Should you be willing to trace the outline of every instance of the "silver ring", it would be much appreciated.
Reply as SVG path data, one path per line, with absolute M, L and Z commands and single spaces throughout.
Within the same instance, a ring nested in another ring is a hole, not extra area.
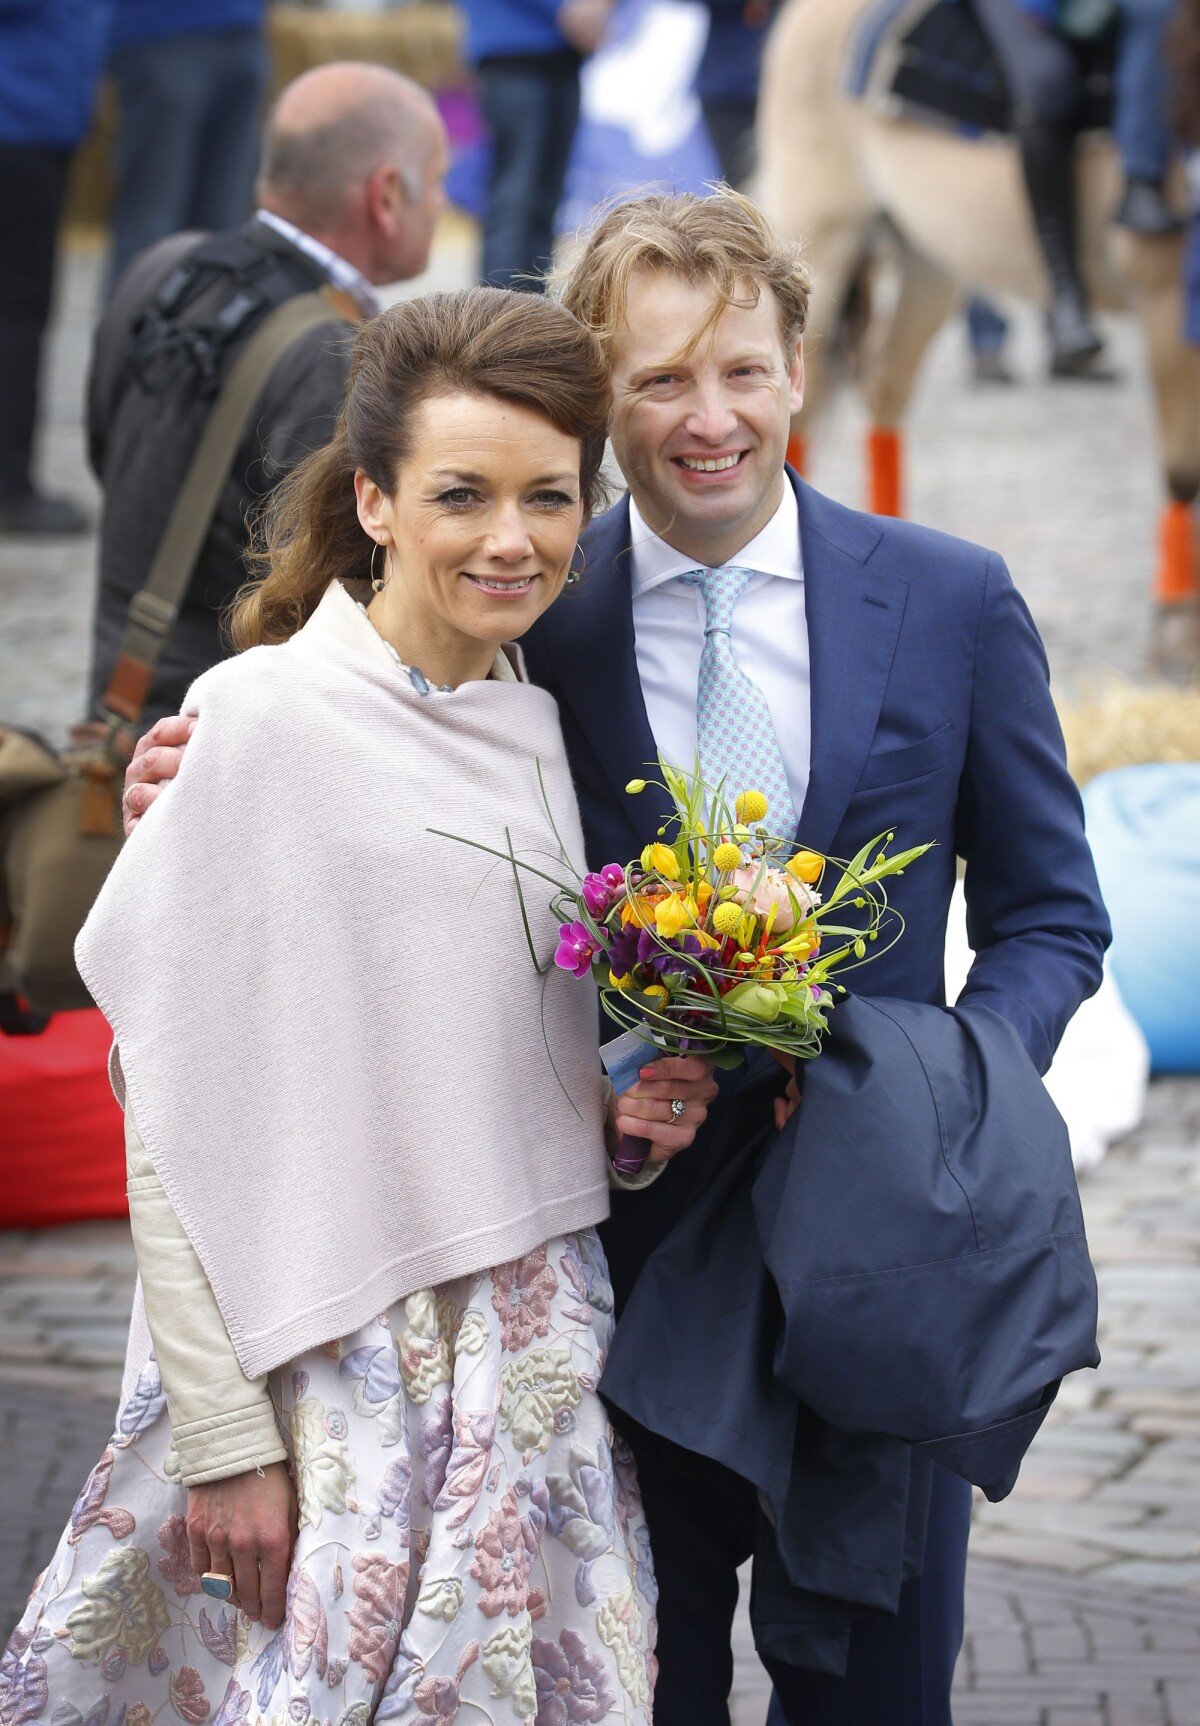
M 200 1589 L 208 1596 L 221 1601 L 229 1601 L 233 1591 L 233 1578 L 221 1573 L 206 1572 L 200 1578 Z
M 671 1100 L 670 1105 L 670 1114 L 673 1122 L 677 1122 L 682 1118 L 686 1111 L 686 1104 L 682 1099 L 676 1098 Z

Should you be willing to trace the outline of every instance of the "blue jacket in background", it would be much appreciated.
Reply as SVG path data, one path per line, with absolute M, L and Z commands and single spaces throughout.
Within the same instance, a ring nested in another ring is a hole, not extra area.
M 212 33 L 261 28 L 265 13 L 267 0 L 113 0 L 113 21 L 110 47 L 114 50 L 127 46 L 164 40 L 178 35 Z
M 460 0 L 467 24 L 465 51 L 467 60 L 474 65 L 488 57 L 560 53 L 569 51 L 569 44 L 556 23 L 556 16 L 562 0 Z
M 90 127 L 97 83 L 105 51 L 109 17 L 108 0 L 0 0 L 0 143 L 45 148 L 74 149 Z

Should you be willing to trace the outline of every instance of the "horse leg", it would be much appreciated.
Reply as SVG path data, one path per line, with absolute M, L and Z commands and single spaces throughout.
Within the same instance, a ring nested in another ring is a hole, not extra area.
M 1146 338 L 1167 495 L 1161 520 L 1159 559 L 1156 580 L 1156 600 L 1161 607 L 1178 606 L 1200 597 L 1200 572 L 1191 507 L 1200 493 L 1200 352 L 1182 337 L 1183 314 L 1180 267 L 1180 243 L 1160 237 L 1151 240 L 1122 235 L 1126 260 Z
M 809 432 L 836 379 L 835 356 L 841 345 L 837 339 L 857 287 L 868 296 L 870 291 L 863 268 L 868 246 L 866 222 L 835 219 L 809 227 L 805 239 L 805 253 L 814 281 L 808 330 L 804 342 L 805 379 L 803 408 L 793 419 L 787 452 L 788 462 L 799 472 L 804 472 Z M 851 330 L 847 344 L 853 348 L 854 338 Z
M 896 251 L 901 282 L 890 314 L 873 325 L 867 341 L 861 383 L 871 422 L 867 440 L 869 510 L 873 513 L 896 516 L 903 515 L 903 453 L 901 423 L 921 364 L 929 344 L 959 301 L 961 291 L 953 279 L 902 239 Z

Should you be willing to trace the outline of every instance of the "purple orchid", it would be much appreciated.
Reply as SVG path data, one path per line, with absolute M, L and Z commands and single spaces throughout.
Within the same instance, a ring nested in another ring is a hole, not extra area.
M 568 924 L 560 925 L 560 941 L 553 960 L 557 966 L 569 971 L 577 978 L 586 977 L 601 948 L 587 927 L 578 920 Z
M 583 880 L 582 895 L 589 911 L 595 917 L 600 918 L 606 914 L 625 885 L 624 869 L 618 864 L 608 864 L 601 871 L 587 874 Z

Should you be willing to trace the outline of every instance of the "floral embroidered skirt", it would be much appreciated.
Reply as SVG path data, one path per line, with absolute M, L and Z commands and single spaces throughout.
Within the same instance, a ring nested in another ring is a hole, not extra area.
M 269 1381 L 292 1457 L 301 1514 L 283 1627 L 275 1633 L 206 1598 L 190 1565 L 185 1530 L 186 1490 L 180 1483 L 157 1365 L 149 1359 L 0 1664 L 0 1723 L 15 1726 L 143 1726 L 175 1715 L 189 1726 L 368 1726 L 369 1722 L 562 1726 L 607 1722 L 646 1726 L 651 1717 L 656 1586 L 631 1456 L 612 1432 L 596 1388 L 612 1326 L 612 1296 L 600 1243 L 592 1230 L 553 1241 L 517 1262 L 412 1295 L 358 1333 L 300 1358 Z

